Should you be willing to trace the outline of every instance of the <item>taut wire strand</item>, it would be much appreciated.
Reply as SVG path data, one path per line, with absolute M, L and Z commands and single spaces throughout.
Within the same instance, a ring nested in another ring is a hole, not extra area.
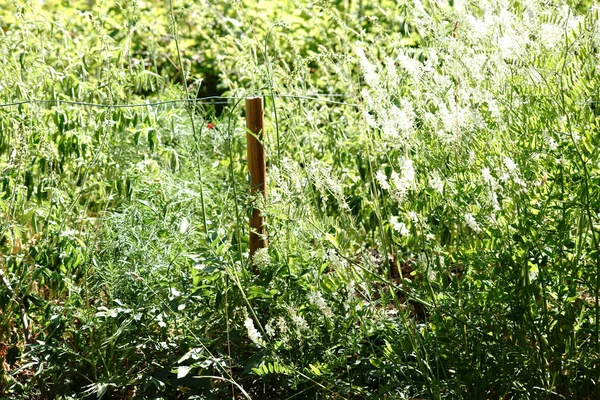
M 149 102 L 125 104 L 112 104 L 88 102 L 68 100 L 42 100 L 38 99 L 24 100 L 7 103 L 0 103 L 0 108 L 5 108 L 30 104 L 40 104 L 61 106 L 61 104 L 68 105 L 102 108 L 134 108 L 185 103 L 213 105 L 226 105 L 231 103 L 231 100 L 241 100 L 248 96 L 209 96 L 205 97 L 192 99 L 176 99 L 153 102 Z M 276 94 L 275 97 L 305 100 L 311 100 L 324 103 L 349 106 L 358 108 L 358 104 L 326 99 L 322 97 L 343 97 L 346 95 L 340 94 L 325 94 L 303 95 Z

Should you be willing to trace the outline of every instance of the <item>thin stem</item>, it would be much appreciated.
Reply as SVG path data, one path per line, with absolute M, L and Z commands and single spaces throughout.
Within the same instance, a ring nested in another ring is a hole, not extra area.
M 277 109 L 275 100 L 274 89 L 273 74 L 267 50 L 268 42 L 271 33 L 274 28 L 281 25 L 281 23 L 278 23 L 271 26 L 265 38 L 264 47 L 264 53 L 265 61 L 266 65 L 267 77 L 269 88 L 271 101 L 273 105 L 273 109 L 275 122 L 276 135 L 277 155 L 277 166 L 280 167 L 281 157 L 280 134 L 277 112 Z
M 231 356 L 230 328 L 229 309 L 228 297 L 229 281 L 229 276 L 227 273 L 225 276 L 225 302 L 226 324 L 227 348 L 229 363 L 230 376 L 233 376 L 233 370 L 232 372 L 233 364 L 233 360 Z M 235 382 L 232 381 L 232 398 L 235 398 Z
M 193 135 L 196 145 L 197 160 L 200 188 L 200 198 L 202 211 L 203 227 L 208 241 L 208 234 L 205 203 L 204 194 L 204 185 L 199 156 L 199 142 L 202 137 L 198 135 L 195 124 L 194 113 L 195 107 L 187 107 L 186 109 L 190 118 Z M 183 64 L 181 53 L 179 46 L 177 31 L 173 8 L 173 0 L 169 0 L 169 9 L 171 22 L 171 26 L 174 37 L 181 75 L 187 99 L 190 100 L 190 96 Z
M 233 143 L 234 137 L 231 126 L 234 111 L 242 100 L 240 98 L 231 109 L 229 115 L 227 131 L 229 147 L 229 161 L 230 175 L 232 186 L 235 207 L 236 227 L 236 231 L 237 245 L 239 258 L 241 264 L 243 261 L 243 256 L 241 244 L 241 237 L 240 228 L 241 224 L 240 215 L 240 208 L 237 193 L 237 187 L 235 179 L 233 152 Z M 247 274 L 245 268 L 242 268 L 244 272 L 244 278 L 247 278 Z

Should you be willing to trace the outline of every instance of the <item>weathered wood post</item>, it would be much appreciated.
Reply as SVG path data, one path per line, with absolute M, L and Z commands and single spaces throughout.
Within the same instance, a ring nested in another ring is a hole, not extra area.
M 248 167 L 251 179 L 250 189 L 250 193 L 254 194 L 258 191 L 266 201 L 266 154 L 262 143 L 264 135 L 264 120 L 263 97 L 253 97 L 251 98 L 246 98 L 245 104 L 246 108 L 246 128 L 247 150 L 247 159 Z M 260 213 L 259 209 L 253 208 L 252 215 L 250 222 L 250 234 L 249 238 L 250 246 L 250 255 L 251 259 L 257 249 L 264 248 L 268 245 L 264 220 Z

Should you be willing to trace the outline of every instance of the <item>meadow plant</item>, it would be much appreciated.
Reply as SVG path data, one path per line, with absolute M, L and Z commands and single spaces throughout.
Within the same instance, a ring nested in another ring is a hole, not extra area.
M 6 105 L 0 117 L 0 266 L 2 274 L 0 323 L 1 394 L 9 397 L 190 398 L 242 396 L 249 398 L 596 398 L 600 384 L 600 222 L 600 117 L 600 27 L 598 7 L 585 1 L 525 2 L 502 0 L 342 2 L 182 2 L 154 3 L 76 2 L 80 8 L 29 1 L 0 6 L 0 96 Z M 248 198 L 241 97 L 259 93 L 265 96 L 269 180 L 266 200 Z M 266 216 L 269 245 L 249 259 L 247 217 L 255 205 Z M 230 94 L 228 104 L 193 103 L 193 92 Z M 184 104 L 151 102 L 184 97 Z

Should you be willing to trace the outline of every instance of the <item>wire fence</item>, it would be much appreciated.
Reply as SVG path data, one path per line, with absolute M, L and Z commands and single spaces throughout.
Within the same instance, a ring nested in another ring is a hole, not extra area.
M 141 103 L 135 103 L 115 104 L 56 99 L 52 100 L 37 99 L 21 100 L 8 103 L 0 103 L 0 109 L 24 105 L 33 104 L 51 106 L 69 105 L 99 108 L 130 108 L 153 107 L 185 103 L 195 105 L 229 105 L 236 101 L 244 99 L 249 96 L 207 96 L 207 97 L 175 99 L 156 101 L 145 101 Z M 318 93 L 320 94 L 308 95 L 278 94 L 274 94 L 273 97 L 283 99 L 290 99 L 307 100 L 319 102 L 327 104 L 339 105 L 358 108 L 361 104 L 330 99 L 348 97 L 344 94 L 326 93 Z M 600 100 L 591 100 L 578 102 L 577 104 L 584 105 L 589 105 L 600 104 Z M 533 97 L 551 97 L 543 95 L 529 95 L 523 94 L 522 97 L 530 98 Z M 270 94 L 259 95 L 259 97 L 270 98 Z
M 125 104 L 113 104 L 66 100 L 48 100 L 38 99 L 22 100 L 9 103 L 4 103 L 0 104 L 0 108 L 7 108 L 22 105 L 28 105 L 33 104 L 51 106 L 69 105 L 100 108 L 129 108 L 152 107 L 166 105 L 180 104 L 182 103 L 196 105 L 228 105 L 235 101 L 242 100 L 248 96 L 206 96 L 208 97 L 165 100 L 161 101 Z M 345 97 L 343 94 L 326 94 L 306 95 L 274 94 L 273 97 L 290 99 L 309 100 L 330 104 L 347 106 L 352 107 L 358 107 L 359 104 L 329 99 Z M 267 98 L 271 97 L 271 95 L 261 95 L 260 97 Z

